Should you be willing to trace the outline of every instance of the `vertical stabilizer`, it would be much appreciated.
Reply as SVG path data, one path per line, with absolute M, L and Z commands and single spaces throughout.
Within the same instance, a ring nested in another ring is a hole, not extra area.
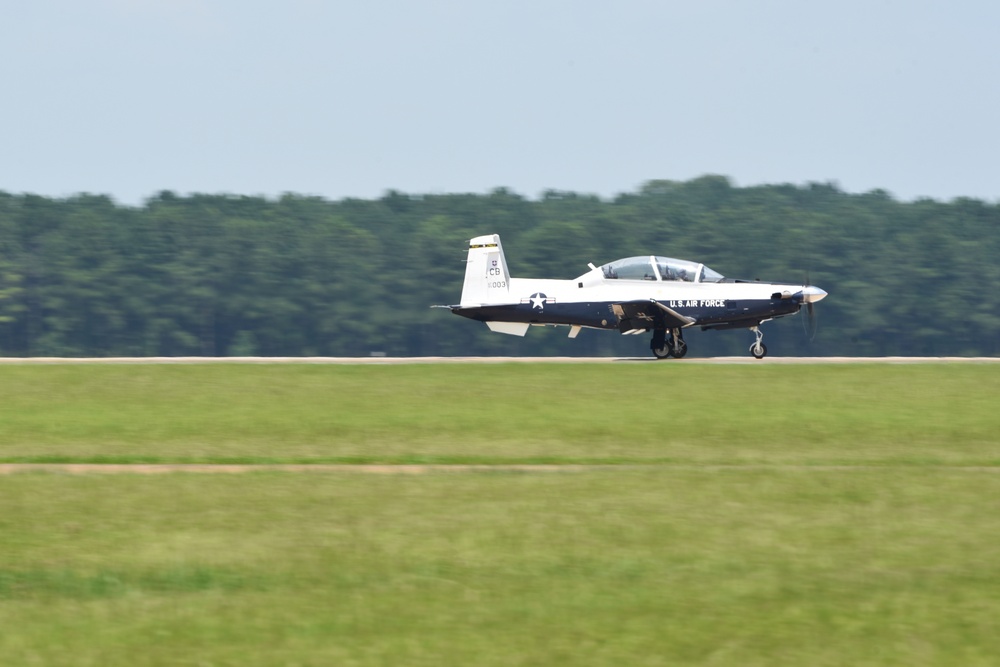
M 509 303 L 510 276 L 505 259 L 499 235 L 494 234 L 476 237 L 470 240 L 465 278 L 461 299 L 461 306 L 474 306 L 490 304 Z

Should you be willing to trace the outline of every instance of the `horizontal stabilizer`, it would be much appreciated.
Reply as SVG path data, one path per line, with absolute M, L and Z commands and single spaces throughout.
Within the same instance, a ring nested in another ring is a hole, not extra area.
M 512 335 L 520 336 L 524 337 L 530 325 L 525 322 L 509 322 L 487 321 L 486 323 L 491 331 Z

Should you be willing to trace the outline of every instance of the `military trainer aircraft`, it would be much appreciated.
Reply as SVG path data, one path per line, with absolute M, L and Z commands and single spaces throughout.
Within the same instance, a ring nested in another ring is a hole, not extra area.
M 688 352 L 682 330 L 699 326 L 702 330 L 747 328 L 756 335 L 748 351 L 759 360 L 767 354 L 759 324 L 796 313 L 805 305 L 811 327 L 814 323 L 813 305 L 828 294 L 816 286 L 728 279 L 701 263 L 653 255 L 624 258 L 597 267 L 589 263 L 590 271 L 572 280 L 511 278 L 498 234 L 491 234 L 470 239 L 461 303 L 445 307 L 458 315 L 484 322 L 494 332 L 524 336 L 530 326 L 570 326 L 569 337 L 574 339 L 583 328 L 616 330 L 628 336 L 653 331 L 650 348 L 656 358 L 681 358 Z

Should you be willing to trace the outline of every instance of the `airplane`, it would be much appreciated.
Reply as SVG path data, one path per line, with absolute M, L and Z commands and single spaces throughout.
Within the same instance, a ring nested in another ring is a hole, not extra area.
M 767 356 L 760 324 L 799 312 L 805 305 L 811 330 L 815 330 L 813 305 L 828 295 L 817 286 L 738 280 L 725 277 L 701 263 L 653 255 L 628 257 L 599 266 L 588 263 L 590 271 L 572 280 L 511 278 L 499 235 L 493 234 L 471 238 L 460 304 L 443 307 L 460 316 L 484 322 L 491 331 L 523 337 L 531 326 L 570 326 L 569 337 L 574 339 L 583 328 L 617 330 L 626 336 L 653 332 L 650 348 L 657 359 L 684 358 L 688 350 L 682 331 L 696 326 L 703 330 L 748 329 L 756 336 L 748 351 L 757 360 Z

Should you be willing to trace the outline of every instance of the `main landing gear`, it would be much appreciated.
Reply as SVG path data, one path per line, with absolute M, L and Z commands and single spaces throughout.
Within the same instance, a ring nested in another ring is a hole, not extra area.
M 687 352 L 687 345 L 684 340 L 680 329 L 671 329 L 668 336 L 667 330 L 661 329 L 656 329 L 654 333 L 650 346 L 655 358 L 662 359 L 673 357 L 679 359 L 684 357 Z
M 757 359 L 761 359 L 765 357 L 767 353 L 767 348 L 763 343 L 763 332 L 760 331 L 759 326 L 752 326 L 749 330 L 755 333 L 756 339 L 754 343 L 750 346 L 749 351 L 752 356 Z

